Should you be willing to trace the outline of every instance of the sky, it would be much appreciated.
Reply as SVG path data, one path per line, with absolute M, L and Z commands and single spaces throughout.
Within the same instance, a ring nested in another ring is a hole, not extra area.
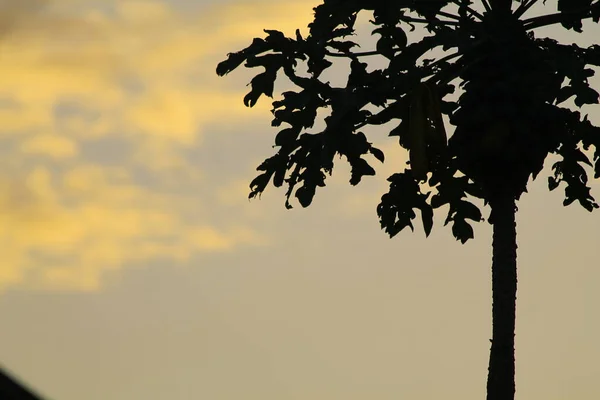
M 260 200 L 248 201 L 248 185 L 258 164 L 271 154 L 276 128 L 271 128 L 270 99 L 261 99 L 253 109 L 245 108 L 242 100 L 254 71 L 241 69 L 221 79 L 214 69 L 227 53 L 245 47 L 266 28 L 292 33 L 298 28 L 305 32 L 317 0 L 208 1 L 180 0 L 0 0 L 0 297 L 0 364 L 51 400 L 160 400 L 164 399 L 257 400 L 459 399 L 472 400 L 484 398 L 491 332 L 491 226 L 485 222 L 475 226 L 475 239 L 464 245 L 454 239 L 438 213 L 429 239 L 418 226 L 391 239 L 379 228 L 375 207 L 387 189 L 386 177 L 404 168 L 407 156 L 381 127 L 366 132 L 386 153 L 386 162 L 356 187 L 349 186 L 349 167 L 342 161 L 309 208 L 284 209 L 284 190 L 269 188 Z M 599 260 L 600 212 L 590 214 L 577 205 L 562 207 L 563 191 L 547 192 L 548 167 L 518 203 L 517 400 L 600 399 L 600 375 Z M 584 36 L 554 28 L 541 31 L 567 43 L 592 44 L 600 29 L 587 23 Z M 600 107 L 583 109 L 600 126 Z M 343 65 L 332 70 L 332 80 L 345 76 Z M 592 193 L 600 200 L 600 183 L 595 181 Z M 546 10 L 553 12 L 554 2 L 548 0 Z

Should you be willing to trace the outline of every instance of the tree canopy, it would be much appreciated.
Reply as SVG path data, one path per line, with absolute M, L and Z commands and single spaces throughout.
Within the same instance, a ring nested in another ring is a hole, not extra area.
M 384 153 L 369 142 L 366 134 L 368 127 L 392 122 L 397 125 L 390 132 L 410 154 L 410 167 L 389 177 L 390 191 L 383 195 L 377 209 L 382 228 L 392 237 L 407 227 L 414 229 L 413 222 L 419 211 L 426 234 L 431 233 L 434 209 L 449 205 L 444 225 L 451 224 L 454 236 L 463 243 L 474 236 L 471 223 L 483 220 L 480 209 L 469 200 L 469 196 L 488 202 L 500 192 L 509 193 L 517 199 L 526 191 L 528 180 L 537 178 L 549 153 L 561 157 L 552 167 L 554 174 L 547 179 L 551 191 L 563 184 L 565 191 L 564 206 L 576 202 L 589 211 L 599 207 L 590 192 L 586 167 L 591 167 L 594 178 L 600 178 L 600 129 L 580 112 L 560 105 L 572 97 L 577 107 L 599 103 L 599 94 L 587 82 L 595 71 L 590 67 L 600 66 L 600 46 L 581 47 L 575 44 L 562 44 L 551 38 L 535 38 L 534 28 L 555 24 L 582 33 L 584 19 L 600 20 L 600 0 L 558 0 L 556 13 L 533 18 L 522 18 L 537 0 L 522 0 L 511 13 L 511 0 L 482 0 L 487 12 L 479 13 L 468 0 L 326 0 L 314 9 L 314 19 L 305 38 L 298 29 L 294 38 L 275 30 L 265 30 L 265 38 L 256 38 L 243 50 L 231 53 L 216 69 L 221 77 L 241 66 L 264 69 L 250 81 L 251 89 L 243 99 L 246 106 L 253 107 L 262 95 L 273 97 L 277 78 L 284 74 L 298 89 L 283 92 L 281 99 L 273 101 L 272 126 L 281 127 L 275 138 L 276 153 L 258 166 L 259 175 L 251 182 L 250 198 L 260 195 L 271 181 L 275 187 L 287 186 L 285 206 L 291 208 L 290 198 L 294 195 L 303 208 L 310 205 L 318 187 L 323 187 L 334 166 L 335 155 L 344 156 L 351 166 L 350 185 L 358 185 L 363 177 L 376 174 L 367 154 L 384 163 Z M 379 36 L 374 50 L 357 52 L 358 44 L 352 41 L 358 14 L 363 11 L 372 12 L 372 34 Z M 335 87 L 319 78 L 340 57 L 351 64 L 346 87 Z M 417 25 L 424 25 L 428 34 L 421 40 L 410 43 L 406 32 Z M 380 54 L 389 60 L 385 68 L 370 70 L 365 58 Z M 323 131 L 311 133 L 319 109 L 330 109 Z M 431 49 L 452 50 L 452 54 L 436 59 L 423 58 Z M 447 116 L 456 129 L 447 142 L 441 114 Z M 458 88 L 464 89 L 457 101 L 444 99 Z M 305 63 L 308 72 L 304 76 L 297 72 L 299 63 Z

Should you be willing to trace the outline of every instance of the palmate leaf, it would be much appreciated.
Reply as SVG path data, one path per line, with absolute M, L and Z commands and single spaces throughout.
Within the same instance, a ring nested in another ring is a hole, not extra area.
M 427 201 L 429 194 L 422 193 L 418 183 L 410 173 L 396 173 L 389 177 L 390 187 L 389 192 L 383 195 L 380 203 L 377 207 L 377 211 L 382 229 L 391 236 L 392 238 L 408 226 L 414 232 L 414 227 L 411 221 L 416 217 L 415 208 L 421 211 L 422 220 L 426 236 L 429 236 L 433 225 L 433 211 L 430 204 Z
M 461 177 L 456 177 L 452 180 L 442 179 L 437 187 L 437 193 L 431 197 L 431 204 L 434 209 L 448 205 L 448 213 L 444 225 L 448 225 L 452 221 L 452 232 L 455 238 L 463 244 L 474 237 L 472 226 L 465 219 L 469 219 L 475 222 L 483 221 L 480 209 L 474 204 L 464 199 L 468 195 L 479 198 L 483 197 L 480 188 L 472 182 L 466 176 Z M 456 171 L 454 166 L 451 166 L 448 173 L 454 175 Z
M 556 189 L 561 183 L 565 183 L 565 199 L 563 203 L 566 207 L 577 200 L 581 206 L 590 212 L 599 207 L 590 191 L 586 167 L 594 169 L 594 177 L 599 177 L 600 167 L 599 161 L 600 157 L 600 128 L 592 125 L 586 116 L 582 119 L 579 112 L 561 108 L 562 119 L 557 119 L 555 125 L 563 125 L 565 129 L 562 136 L 562 142 L 559 148 L 554 152 L 563 158 L 552 165 L 554 175 L 548 178 L 548 186 L 551 191 Z M 584 151 L 590 150 L 592 146 L 596 149 L 593 155 L 588 152 L 584 152 L 579 146 L 580 142 Z
M 593 165 L 585 154 L 572 142 L 570 143 L 564 143 L 559 150 L 559 154 L 564 158 L 562 160 L 555 163 L 552 168 L 554 171 L 554 176 L 549 179 L 549 189 L 553 190 L 557 188 L 561 182 L 566 182 L 565 193 L 565 198 L 563 205 L 568 206 L 577 200 L 581 206 L 590 212 L 599 207 L 591 193 L 587 184 L 588 180 L 587 172 L 582 164 L 590 166 Z

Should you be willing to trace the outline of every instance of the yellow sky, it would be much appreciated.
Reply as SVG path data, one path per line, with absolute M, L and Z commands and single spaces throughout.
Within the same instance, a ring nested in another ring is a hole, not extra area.
M 436 398 L 472 400 L 484 396 L 490 329 L 490 226 L 476 226 L 476 239 L 463 247 L 454 240 L 439 215 L 431 238 L 426 240 L 420 228 L 391 240 L 379 229 L 375 207 L 386 188 L 385 178 L 403 167 L 406 157 L 380 127 L 372 130 L 373 140 L 386 150 L 386 164 L 377 167 L 378 177 L 350 188 L 348 167 L 340 163 L 327 187 L 319 191 L 310 209 L 285 211 L 282 190 L 269 189 L 260 201 L 247 202 L 248 184 L 258 163 L 271 154 L 275 129 L 270 127 L 270 103 L 262 99 L 254 109 L 245 109 L 242 101 L 251 72 L 239 70 L 225 78 L 216 77 L 215 64 L 269 27 L 291 33 L 311 21 L 313 1 L 62 0 L 0 1 L 0 261 L 0 362 L 55 400 L 252 399 L 302 400 Z M 521 202 L 518 218 L 520 283 L 517 342 L 517 398 L 551 400 L 600 398 L 594 379 L 599 374 L 598 270 L 600 215 L 561 205 L 562 190 L 548 194 L 543 176 Z M 589 109 L 591 119 L 600 124 L 598 109 Z M 340 79 L 342 68 L 332 72 L 332 79 Z M 597 27 L 582 39 L 591 42 Z M 568 34 L 560 37 L 567 42 L 577 37 Z
M 29 1 L 18 7 L 3 5 L 15 18 L 4 17 L 3 62 L 0 67 L 2 139 L 10 145 L 10 154 L 3 159 L 4 172 L 0 178 L 0 237 L 10 251 L 1 260 L 0 286 L 35 284 L 60 290 L 99 290 L 103 271 L 125 267 L 129 262 L 150 259 L 159 256 L 184 259 L 197 252 L 231 250 L 238 246 L 264 244 L 264 238 L 243 222 L 228 227 L 212 225 L 202 221 L 203 198 L 196 191 L 189 196 L 179 196 L 165 191 L 157 193 L 156 188 L 139 185 L 134 175 L 137 169 L 144 169 L 156 180 L 170 182 L 185 177 L 188 184 L 206 188 L 205 173 L 181 153 L 201 145 L 209 125 L 218 125 L 222 119 L 253 118 L 239 100 L 243 87 L 233 91 L 225 91 L 225 83 L 217 81 L 212 70 L 217 55 L 247 39 L 247 32 L 260 32 L 261 23 L 271 23 L 279 12 L 296 14 L 297 5 L 293 4 L 271 13 L 248 13 L 249 6 L 213 7 L 188 17 L 168 3 L 145 1 L 106 1 L 101 9 L 91 2 L 80 1 L 74 12 L 63 2 Z M 110 165 L 93 161 L 87 155 L 100 142 L 114 151 L 127 146 L 122 158 Z M 245 23 L 232 23 L 238 12 L 250 16 Z M 289 24 L 305 25 L 306 17 L 299 16 Z M 31 255 L 35 251 L 47 262 L 42 263 Z

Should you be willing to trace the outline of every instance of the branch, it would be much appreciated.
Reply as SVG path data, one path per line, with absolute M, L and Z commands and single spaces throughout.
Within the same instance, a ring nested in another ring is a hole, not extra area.
M 459 52 L 458 52 L 451 54 L 440 59 L 433 63 L 428 65 L 426 68 L 428 69 L 432 69 L 437 65 L 446 61 L 453 59 L 462 55 L 464 55 Z
M 588 7 L 585 7 L 574 11 L 550 14 L 545 15 L 524 20 L 523 23 L 525 29 L 528 30 L 550 25 L 562 22 L 569 19 L 569 17 L 577 16 L 581 16 L 583 19 L 592 17 L 591 13 L 595 8 L 600 7 L 600 1 L 596 1 L 596 2 Z
M 461 70 L 465 69 L 475 63 L 475 61 L 465 65 L 462 58 L 450 65 L 447 69 L 439 71 L 438 73 L 434 75 L 430 78 L 425 81 L 428 82 L 433 82 L 438 81 L 437 84 L 439 85 L 448 83 L 457 78 Z M 448 76 L 443 77 L 445 73 Z
M 336 57 L 340 57 L 353 58 L 357 57 L 368 56 L 380 55 L 382 54 L 377 51 L 370 51 L 353 53 L 353 52 L 342 53 L 338 53 L 332 52 L 328 50 L 325 50 L 325 54 L 329 56 Z
M 519 7 L 515 10 L 514 14 L 516 18 L 519 18 L 531 8 L 534 4 L 538 2 L 538 0 L 531 0 L 529 1 L 523 1 Z
M 447 13 L 442 11 L 438 11 L 437 14 L 450 18 L 455 19 L 459 21 L 460 19 L 460 17 L 456 15 L 449 13 Z
M 429 24 L 442 25 L 450 25 L 457 26 L 461 24 L 457 21 L 446 21 L 431 19 L 432 20 L 407 17 L 399 17 L 400 20 L 406 22 L 425 23 Z
M 486 12 L 490 13 L 492 11 L 491 6 L 488 2 L 488 0 L 481 0 L 482 5 L 483 5 L 486 10 Z
M 362 52 L 351 52 L 341 53 L 333 52 L 329 50 L 325 50 L 325 54 L 329 56 L 336 57 L 343 57 L 352 59 L 357 57 L 361 57 L 381 55 L 381 53 L 375 50 Z M 429 66 L 432 67 L 442 62 L 456 57 L 460 53 L 456 53 L 442 58 Z M 478 45 L 483 41 L 478 41 L 473 45 Z

